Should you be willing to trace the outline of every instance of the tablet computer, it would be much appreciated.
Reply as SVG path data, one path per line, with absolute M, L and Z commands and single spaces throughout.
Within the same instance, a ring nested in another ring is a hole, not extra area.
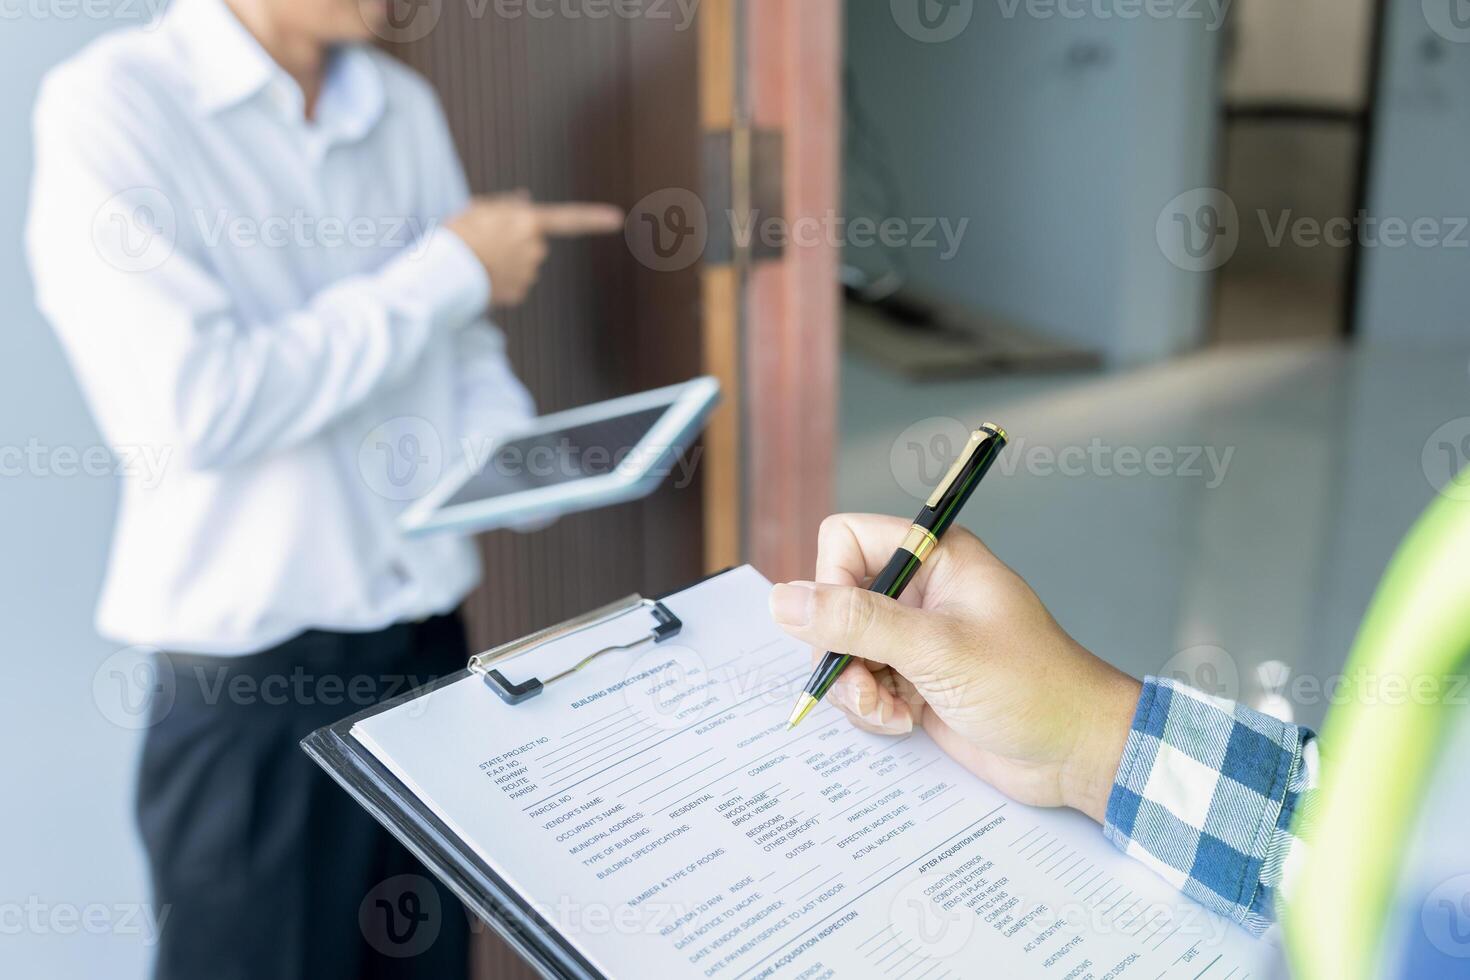
M 488 445 L 485 452 L 466 455 L 450 466 L 437 486 L 403 513 L 400 525 L 411 535 L 450 531 L 466 533 L 540 522 L 569 513 L 635 500 L 652 493 L 686 456 L 719 396 L 719 382 L 706 376 L 680 384 L 535 418 Z

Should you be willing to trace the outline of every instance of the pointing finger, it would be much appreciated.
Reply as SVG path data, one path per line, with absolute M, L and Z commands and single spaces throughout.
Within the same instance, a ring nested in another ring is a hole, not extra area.
M 592 203 L 563 203 L 537 206 L 536 211 L 539 225 L 543 233 L 552 237 L 572 237 L 616 232 L 622 228 L 624 216 L 622 210 L 612 205 Z

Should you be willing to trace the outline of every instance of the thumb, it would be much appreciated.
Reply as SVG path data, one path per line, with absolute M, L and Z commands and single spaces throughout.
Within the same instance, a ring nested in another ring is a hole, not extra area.
M 770 610 L 777 624 L 793 636 L 818 648 L 848 654 L 891 666 L 903 673 L 918 652 L 933 645 L 925 642 L 937 629 L 934 615 L 902 604 L 885 596 L 858 588 L 798 582 L 775 586 L 770 597 Z

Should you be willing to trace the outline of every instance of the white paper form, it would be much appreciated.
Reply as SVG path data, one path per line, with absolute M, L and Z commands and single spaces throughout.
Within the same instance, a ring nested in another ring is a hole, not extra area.
M 680 636 L 638 654 L 609 654 L 519 706 L 507 706 L 475 676 L 356 724 L 352 734 L 609 977 L 875 977 L 891 980 L 1002 977 L 1240 980 L 1267 972 L 1274 950 L 1190 901 L 1107 843 L 1098 827 L 1077 813 L 1029 808 L 1007 799 L 947 758 L 922 732 L 886 738 L 855 731 L 836 709 L 823 704 L 794 733 L 785 731 L 786 714 L 811 670 L 810 652 L 778 630 L 767 612 L 768 581 L 742 567 L 664 600 L 684 624 Z M 574 659 L 647 631 L 651 621 L 635 614 L 564 640 L 544 657 Z M 513 680 L 550 675 L 554 664 L 526 658 L 504 668 Z

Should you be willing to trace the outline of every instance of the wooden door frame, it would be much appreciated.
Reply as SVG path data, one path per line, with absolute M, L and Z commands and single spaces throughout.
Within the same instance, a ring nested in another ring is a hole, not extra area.
M 701 13 L 701 108 L 708 144 L 728 153 L 728 209 L 711 208 L 712 234 L 728 233 L 732 243 L 728 263 L 707 263 L 703 272 L 705 365 L 722 382 L 726 399 L 711 425 L 706 445 L 706 565 L 713 570 L 747 560 L 775 581 L 812 575 L 818 526 L 831 507 L 837 431 L 840 254 L 828 233 L 802 240 L 793 230 L 829 228 L 840 212 L 842 3 L 837 0 L 706 0 Z M 758 229 L 755 240 L 734 233 L 735 228 Z M 725 202 L 724 188 L 716 188 L 706 198 Z M 773 229 L 774 240 L 758 230 Z

